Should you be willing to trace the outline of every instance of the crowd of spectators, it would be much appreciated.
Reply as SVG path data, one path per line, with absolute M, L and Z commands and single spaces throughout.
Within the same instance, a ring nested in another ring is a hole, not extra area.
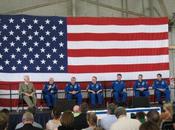
M 132 113 L 130 117 L 128 117 L 126 109 L 123 107 L 118 107 L 114 104 L 112 103 L 107 105 L 107 113 L 105 116 L 99 117 L 97 116 L 99 115 L 94 112 L 89 112 L 88 110 L 88 106 L 86 103 L 82 103 L 80 106 L 76 105 L 74 106 L 72 111 L 68 111 L 62 112 L 60 108 L 59 107 L 55 107 L 52 111 L 51 115 L 52 117 L 45 125 L 45 126 L 40 125 L 39 122 L 35 122 L 34 117 L 35 111 L 29 109 L 23 114 L 22 118 L 22 122 L 16 124 L 16 126 L 15 130 L 168 130 L 174 130 L 175 128 L 175 122 L 174 124 L 175 117 L 173 113 L 173 108 L 172 104 L 168 103 L 164 104 L 162 112 L 160 113 L 155 110 L 152 110 L 147 113 L 141 112 L 136 113 Z M 0 111 L 0 130 L 8 130 L 8 123 L 10 119 L 9 118 L 9 111 L 6 109 L 4 109 Z

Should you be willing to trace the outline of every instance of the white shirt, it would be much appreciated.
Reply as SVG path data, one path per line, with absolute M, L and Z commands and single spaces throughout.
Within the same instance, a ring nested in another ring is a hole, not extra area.
M 54 130 L 54 129 L 59 127 L 57 126 L 61 126 L 61 123 L 59 122 L 55 123 L 57 122 L 54 122 L 54 120 L 49 120 L 46 125 L 46 129 L 49 130 Z
M 117 119 L 115 115 L 107 114 L 107 115 L 100 119 L 99 121 L 99 125 L 106 130 L 110 130 L 111 125 L 117 121 Z
M 114 124 L 113 123 L 110 129 L 111 130 L 139 130 L 139 128 L 141 124 L 138 120 L 129 118 L 125 116 L 121 116 L 121 118 L 120 116 Z

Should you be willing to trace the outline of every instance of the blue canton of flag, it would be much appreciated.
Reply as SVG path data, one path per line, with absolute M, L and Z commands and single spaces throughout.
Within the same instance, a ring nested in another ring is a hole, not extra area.
M 0 18 L 0 72 L 11 73 L 21 73 L 26 72 L 37 73 L 63 73 L 67 72 L 67 27 L 66 18 L 60 17 L 48 17 L 28 16 L 24 15 L 16 16 L 6 16 L 1 15 Z

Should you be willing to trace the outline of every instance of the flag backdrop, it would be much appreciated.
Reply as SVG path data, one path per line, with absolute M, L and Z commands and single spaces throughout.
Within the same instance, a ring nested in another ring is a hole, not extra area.
M 99 81 L 110 81 L 116 79 L 116 74 L 121 72 L 124 80 L 133 80 L 137 79 L 138 74 L 142 73 L 145 79 L 154 79 L 157 73 L 161 73 L 165 79 L 169 77 L 169 65 L 168 42 L 168 18 L 112 18 L 80 17 L 73 18 L 71 17 L 52 17 L 38 16 L 16 15 L 1 15 L 0 18 L 0 83 L 4 82 L 18 82 L 23 80 L 23 76 L 27 74 L 30 76 L 32 81 L 40 82 L 47 81 L 49 77 L 54 77 L 55 80 L 59 82 L 64 82 L 69 81 L 71 76 L 76 76 L 78 81 L 89 81 L 93 75 L 97 76 Z M 0 91 L 2 93 L 6 93 L 3 86 Z

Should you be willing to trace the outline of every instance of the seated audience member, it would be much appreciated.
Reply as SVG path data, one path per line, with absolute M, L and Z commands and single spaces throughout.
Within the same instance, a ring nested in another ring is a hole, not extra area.
M 140 127 L 139 130 L 160 130 L 160 128 L 154 123 L 150 121 L 146 121 L 148 122 L 144 122 Z
M 142 123 L 146 122 L 145 121 L 145 113 L 143 112 L 139 112 L 137 113 L 136 114 L 136 119 L 137 119 Z
M 88 104 L 84 102 L 85 103 L 82 103 L 80 107 L 80 111 L 81 111 L 79 115 L 74 118 L 74 128 L 77 130 L 82 130 L 83 128 L 87 128 L 88 126 L 87 120 L 86 120 L 88 108 Z
M 27 104 L 30 108 L 35 107 L 36 107 L 36 98 L 35 91 L 36 91 L 33 84 L 30 82 L 30 80 L 29 76 L 24 76 L 24 82 L 22 83 L 20 83 L 19 88 L 19 94 Z
M 66 94 L 66 98 L 69 100 L 76 99 L 77 104 L 80 105 L 82 103 L 82 99 L 81 88 L 79 84 L 77 82 L 76 84 L 76 79 L 77 78 L 73 77 L 71 78 L 71 82 L 66 85 L 65 90 Z
M 89 127 L 84 129 L 81 130 L 92 130 L 97 127 L 97 117 L 95 112 L 90 112 L 88 113 L 87 114 L 87 120 Z
M 7 130 L 8 120 L 8 115 L 5 113 L 1 111 L 0 114 L 0 130 Z
M 73 108 L 73 113 L 74 117 L 75 117 L 79 116 L 81 111 L 80 110 L 80 106 L 79 105 L 75 105 Z
M 153 122 L 154 123 L 158 125 L 159 127 L 160 125 L 160 115 L 159 114 L 156 110 L 152 110 L 148 112 L 146 116 L 147 116 L 147 121 Z
M 24 125 L 23 127 L 16 129 L 19 130 L 43 130 L 43 129 L 33 126 L 34 119 L 33 114 L 29 112 L 26 112 L 23 114 L 22 121 Z
M 87 89 L 89 93 L 90 102 L 93 108 L 94 107 L 97 105 L 95 104 L 102 105 L 103 101 L 103 88 L 101 84 L 97 82 L 97 77 L 95 76 L 92 77 L 92 82 L 90 83 L 89 84 L 87 88 Z
M 123 107 L 117 107 L 115 111 L 115 114 L 117 118 L 117 121 L 114 123 L 112 125 L 110 129 L 111 130 L 139 130 L 139 128 L 141 124 L 137 119 L 132 119 L 127 117 L 126 109 Z
M 45 83 L 44 87 L 42 91 L 44 100 L 46 101 L 47 106 L 51 109 L 53 109 L 54 106 L 56 101 L 58 88 L 57 87 L 55 83 L 54 84 L 54 79 L 52 78 L 50 78 L 48 83 Z
M 158 104 L 162 104 L 162 96 L 164 96 L 166 101 L 166 102 L 170 102 L 170 91 L 168 86 L 165 80 L 162 79 L 162 75 L 161 74 L 157 74 L 157 79 L 154 81 L 153 86 L 153 87 L 155 91 L 156 100 L 160 103 Z
M 65 111 L 61 117 L 60 122 L 61 120 L 61 126 L 58 127 L 57 130 L 74 130 L 73 124 L 74 120 L 74 118 L 72 112 L 68 111 L 66 111 L 66 113 Z
M 139 74 L 138 79 L 135 83 L 134 86 L 134 93 L 136 97 L 140 97 L 140 96 L 144 97 L 148 97 L 149 95 L 148 85 L 146 80 L 143 80 L 143 75 L 141 74 Z
M 16 125 L 16 126 L 15 130 L 22 128 L 25 124 L 24 125 L 25 118 L 27 118 L 32 116 L 32 118 L 35 113 L 35 110 L 31 108 L 30 108 L 23 114 L 22 121 L 22 122 Z M 42 130 L 42 126 L 38 123 L 33 120 L 32 121 L 32 126 L 34 127 L 41 128 Z M 27 113 L 27 114 L 26 115 L 26 113 Z M 30 114 L 29 115 L 29 113 L 30 113 Z M 23 122 L 23 120 L 24 120 L 24 121 Z
M 54 119 L 49 120 L 46 125 L 46 130 L 54 130 L 54 129 L 59 127 L 60 126 L 61 126 L 60 118 L 61 114 L 61 110 L 57 107 L 55 107 L 54 109 L 53 107 L 52 114 L 52 118 Z
M 113 103 L 112 103 L 108 105 L 107 108 L 107 115 L 103 116 L 99 121 L 99 125 L 106 130 L 110 130 L 110 126 L 115 122 L 116 122 L 117 118 L 116 119 L 115 113 L 116 105 Z
M 172 120 L 173 116 L 173 107 L 171 103 L 166 103 L 163 105 L 163 110 L 165 111 L 161 113 L 160 118 L 161 121 L 166 120 Z
M 122 79 L 122 75 L 121 74 L 117 74 L 117 80 L 112 83 L 112 90 L 114 99 L 116 104 L 126 104 L 127 94 L 126 89 L 126 85 L 124 81 Z
M 10 113 L 8 109 L 2 109 L 0 112 L 2 112 L 6 114 L 8 116 L 9 116 L 9 112 Z

